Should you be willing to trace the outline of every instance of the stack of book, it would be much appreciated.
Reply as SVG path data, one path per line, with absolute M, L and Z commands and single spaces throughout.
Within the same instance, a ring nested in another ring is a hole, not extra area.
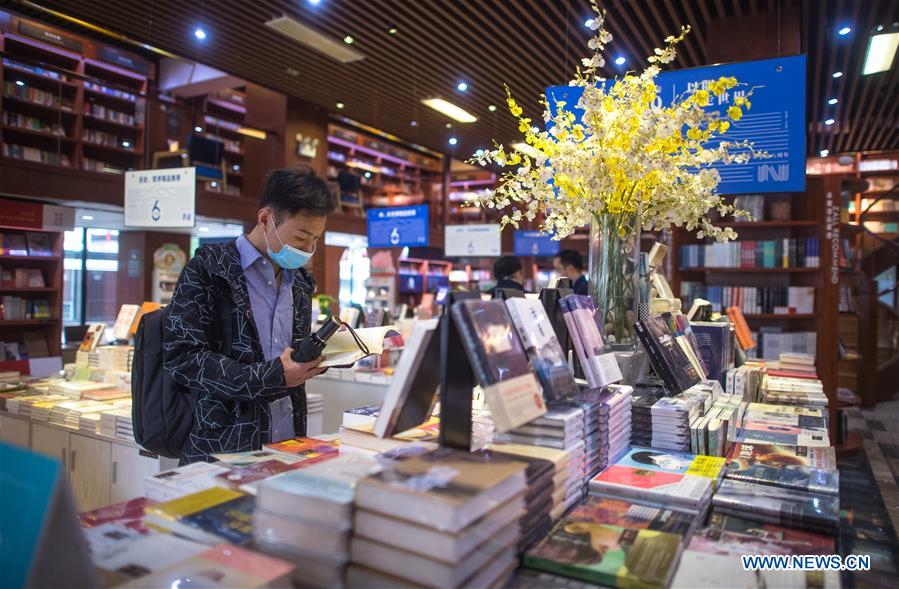
M 145 478 L 145 496 L 149 499 L 156 502 L 164 502 L 207 489 L 216 486 L 214 478 L 217 474 L 231 470 L 221 463 L 215 463 L 197 462 L 164 472 L 149 476 Z
M 132 346 L 100 346 L 92 355 L 96 354 L 96 367 L 107 370 L 126 372 L 130 372 L 133 359 L 134 350 Z
M 512 443 L 558 449 L 566 452 L 571 475 L 568 479 L 564 504 L 569 506 L 578 501 L 583 494 L 583 480 L 588 467 L 586 451 L 587 445 L 597 445 L 599 438 L 596 425 L 586 423 L 597 420 L 594 415 L 588 416 L 583 408 L 569 405 L 554 405 L 545 415 L 507 433 L 494 435 L 495 441 L 502 443 Z M 588 433 L 587 427 L 592 427 L 593 431 Z
M 30 417 L 32 406 L 37 403 L 56 403 L 71 400 L 63 395 L 34 394 L 32 395 L 18 396 L 7 400 L 7 410 L 11 413 L 20 415 L 26 417 Z
M 126 429 L 131 430 L 132 408 L 123 406 L 122 408 L 101 413 L 99 427 L 99 433 L 103 435 L 115 438 L 118 437 L 117 432 L 119 431 L 118 422 L 122 420 L 122 431 Z M 133 438 L 133 430 L 132 432 L 132 440 Z
M 594 430 L 598 441 L 595 448 L 588 443 L 586 450 L 586 463 L 583 480 L 587 481 L 598 472 L 617 460 L 626 452 L 630 445 L 633 387 L 624 385 L 610 385 L 595 396 L 596 391 L 589 391 L 572 397 L 572 402 L 578 402 L 584 410 L 585 420 L 585 429 L 588 433 L 586 439 L 592 439 Z
M 651 408 L 652 437 L 650 446 L 657 448 L 664 449 L 687 451 L 691 450 L 691 423 L 697 420 L 701 414 L 702 404 L 699 399 L 680 395 L 675 397 L 667 397 L 659 399 Z
M 722 394 L 717 396 L 711 408 L 707 410 L 704 415 L 691 423 L 691 451 L 695 454 L 723 457 L 727 455 L 730 447 L 731 441 L 738 429 L 741 413 L 746 404 L 742 402 L 742 397 L 736 395 Z
M 439 440 L 439 418 L 433 417 L 420 425 L 390 437 L 380 438 L 375 435 L 375 422 L 364 423 L 360 422 L 353 425 L 343 424 L 340 429 L 339 437 L 342 445 L 375 452 L 384 452 L 412 445 L 422 446 L 431 449 L 436 448 Z
M 104 383 L 100 383 L 89 381 L 61 381 L 50 386 L 50 394 L 56 394 L 63 395 L 73 400 L 81 400 L 84 393 L 97 391 L 112 388 Z
M 235 545 L 247 545 L 252 539 L 252 530 L 251 519 L 254 509 L 255 500 L 253 496 L 228 489 L 212 487 L 207 489 L 148 507 L 146 522 L 161 530 L 198 542 L 213 545 L 223 542 L 228 542 Z
M 737 368 L 732 368 L 727 371 L 725 386 L 725 392 L 729 394 L 740 396 L 744 401 L 751 402 L 755 402 L 759 400 L 760 396 L 761 382 L 765 372 L 764 365 L 760 364 L 745 364 Z
M 526 567 L 613 587 L 666 587 L 675 571 L 683 544 L 688 541 L 701 518 L 697 514 L 656 505 L 636 503 L 630 500 L 590 496 L 560 521 L 546 537 L 524 554 L 523 562 Z M 552 582 L 534 586 L 563 587 L 568 585 Z
M 739 480 L 725 479 L 720 485 L 713 499 L 713 508 L 715 512 L 726 515 L 733 515 L 744 518 L 813 532 L 836 535 L 839 529 L 840 514 L 838 496 L 834 495 L 795 490 L 773 485 L 752 483 Z
M 351 543 L 351 566 L 348 572 L 348 587 L 402 587 L 412 583 L 427 587 L 443 588 L 503 586 L 515 569 L 520 518 L 524 509 L 525 481 L 525 465 L 493 453 L 471 453 L 443 448 L 393 463 L 392 467 L 360 481 L 357 486 L 355 534 Z
M 345 426 L 366 425 L 370 425 L 374 424 L 378 417 L 381 408 L 381 404 L 376 404 L 345 410 L 342 415 L 342 420 L 341 424 Z
M 710 502 L 714 485 L 724 474 L 724 459 L 637 447 L 632 449 L 627 455 L 589 481 L 590 493 L 608 497 L 615 497 L 636 501 L 670 505 L 702 513 L 706 510 Z
M 115 424 L 116 426 L 115 437 L 119 439 L 130 441 L 134 441 L 133 422 L 132 408 L 124 408 L 115 412 L 116 414 Z
M 828 400 L 823 391 L 823 384 L 819 379 L 797 378 L 769 375 L 763 377 L 761 385 L 761 401 L 768 403 L 798 405 L 807 405 L 824 407 L 828 406 Z
M 552 504 L 549 514 L 552 521 L 558 520 L 571 505 L 568 501 L 569 497 L 576 496 L 580 493 L 579 489 L 580 485 L 570 484 L 570 480 L 577 475 L 571 472 L 568 453 L 564 450 L 530 445 L 509 443 L 493 443 L 488 446 L 489 450 L 510 455 L 525 462 L 533 458 L 548 461 L 553 465 L 552 488 Z
M 299 580 L 303 586 L 322 587 L 343 587 L 345 569 L 349 558 L 349 546 L 353 521 L 353 504 L 358 481 L 380 469 L 377 460 L 356 454 L 345 454 L 334 458 L 266 479 L 259 487 L 257 497 L 257 508 L 253 515 L 253 536 L 257 547 L 265 552 L 277 555 L 295 564 L 304 576 Z
M 652 406 L 662 398 L 667 397 L 668 393 L 661 381 L 653 378 L 645 378 L 638 381 L 634 386 L 634 392 L 632 396 L 631 411 L 631 445 L 640 446 L 652 446 Z

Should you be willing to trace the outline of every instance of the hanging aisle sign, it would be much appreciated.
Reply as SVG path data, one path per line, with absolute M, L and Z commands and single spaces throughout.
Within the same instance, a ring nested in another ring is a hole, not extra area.
M 419 247 L 428 245 L 429 235 L 428 231 L 429 219 L 429 205 L 373 209 L 367 210 L 367 221 L 368 247 Z
M 550 236 L 540 231 L 515 230 L 514 235 L 514 255 L 519 256 L 553 257 L 559 253 L 560 249 L 560 242 L 552 239 Z
M 464 257 L 471 256 L 478 257 L 483 256 L 492 257 L 501 255 L 501 226 L 497 224 L 469 224 L 467 225 L 449 225 L 445 227 L 445 256 L 450 257 Z
M 125 172 L 125 208 L 124 225 L 128 227 L 151 228 L 190 228 L 195 226 L 196 190 L 196 172 L 194 167 L 185 167 Z
M 677 97 L 697 87 L 704 88 L 712 81 L 722 77 L 735 77 L 741 85 L 718 97 L 711 96 L 711 102 L 707 109 L 724 113 L 737 97 L 753 89 L 751 100 L 752 108 L 738 121 L 732 121 L 731 126 L 722 139 L 729 141 L 751 141 L 756 150 L 766 152 L 771 156 L 764 159 L 754 159 L 745 164 L 715 165 L 720 174 L 719 194 L 737 194 L 779 192 L 800 192 L 805 190 L 806 141 L 805 124 L 806 86 L 806 55 L 794 56 L 662 72 L 654 80 L 659 89 L 659 106 L 668 105 Z M 583 112 L 575 107 L 582 94 L 580 87 L 555 86 L 547 88 L 546 94 L 553 109 L 556 101 L 565 101 L 569 110 L 579 117 Z M 719 140 L 714 140 L 707 145 L 714 147 Z

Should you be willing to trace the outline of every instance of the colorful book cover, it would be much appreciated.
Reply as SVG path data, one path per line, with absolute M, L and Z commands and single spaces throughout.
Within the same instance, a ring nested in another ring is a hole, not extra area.
M 137 531 L 144 534 L 149 531 L 144 522 L 145 510 L 156 504 L 144 496 L 79 514 L 80 525 L 84 528 L 92 528 L 108 524 L 117 524 Z
M 588 496 L 585 500 L 574 508 L 566 517 L 571 521 L 584 522 L 598 524 L 607 524 L 632 529 L 647 529 L 675 534 L 684 537 L 688 536 L 694 525 L 696 519 L 695 515 L 681 511 L 676 511 L 657 505 L 643 505 L 620 499 L 595 496 Z
M 243 485 L 251 485 L 272 476 L 313 463 L 314 461 L 306 461 L 290 464 L 278 460 L 272 459 L 233 469 L 229 471 L 216 475 L 216 481 L 222 486 L 226 486 L 235 490 L 240 490 Z
M 681 536 L 645 529 L 632 529 L 609 525 L 575 521 L 565 518 L 559 522 L 549 535 L 524 554 L 523 563 L 527 567 L 614 587 L 639 587 L 644 588 L 665 587 L 676 567 L 681 545 Z
M 771 466 L 759 463 L 745 463 L 738 460 L 733 460 L 729 462 L 725 476 L 728 479 L 781 487 L 788 489 L 833 495 L 839 495 L 839 471 L 827 471 L 807 468 L 799 466 Z
M 222 538 L 234 544 L 244 544 L 252 539 L 251 515 L 255 504 L 254 497 L 229 489 L 218 487 L 213 487 L 208 489 L 149 507 L 145 510 L 151 522 L 162 526 L 167 521 L 182 524 Z
M 707 527 L 756 536 L 764 540 L 774 540 L 794 542 L 808 546 L 802 554 L 834 554 L 836 549 L 834 538 L 820 534 L 798 530 L 796 529 L 720 513 L 713 511 L 709 518 Z
M 789 466 L 798 466 L 823 470 L 837 470 L 834 448 L 830 447 L 814 447 L 779 444 L 765 444 L 739 443 L 733 445 L 728 455 L 728 461 L 739 460 L 741 464 L 758 463 L 776 467 Z
M 308 461 L 314 461 L 323 460 L 337 455 L 340 451 L 339 440 L 324 440 L 315 438 L 301 437 L 263 445 L 266 449 L 301 457 Z
M 676 472 L 632 467 L 616 464 L 611 466 L 592 479 L 589 484 L 592 491 L 641 500 L 659 502 L 670 501 L 693 507 L 698 507 L 706 504 L 711 493 L 712 482 L 709 478 L 682 474 Z
M 25 234 L 27 242 L 28 255 L 32 256 L 51 257 L 53 254 L 50 242 L 50 237 L 48 233 L 28 232 Z
M 722 513 L 737 515 L 750 515 L 763 521 L 789 526 L 795 526 L 805 530 L 831 533 L 839 528 L 839 500 L 837 496 L 817 494 L 778 487 L 725 479 L 719 487 L 713 499 L 713 506 Z

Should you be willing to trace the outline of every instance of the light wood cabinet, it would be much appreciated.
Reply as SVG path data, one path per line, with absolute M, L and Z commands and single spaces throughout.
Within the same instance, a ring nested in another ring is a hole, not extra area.
M 111 474 L 110 503 L 116 503 L 143 496 L 145 486 L 144 482 L 145 478 L 159 472 L 159 463 L 158 459 L 142 455 L 138 449 L 112 443 L 111 452 Z
M 62 460 L 63 469 L 67 470 L 68 461 L 69 439 L 69 432 L 37 423 L 32 423 L 32 444 L 31 449 L 35 452 Z
M 72 433 L 70 437 L 69 466 L 70 479 L 77 503 L 80 511 L 86 511 L 105 506 L 110 504 L 111 456 L 111 443 Z
M 0 415 L 0 438 L 5 442 L 25 448 L 30 448 L 30 422 L 26 420 L 11 417 L 4 415 Z

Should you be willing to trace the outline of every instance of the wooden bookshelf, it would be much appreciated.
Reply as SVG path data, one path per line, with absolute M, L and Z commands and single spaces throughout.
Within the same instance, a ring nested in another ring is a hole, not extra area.
M 245 192 L 243 171 L 244 165 L 246 136 L 238 131 L 245 126 L 247 96 L 243 89 L 226 89 L 194 99 L 195 115 L 192 127 L 202 129 L 203 135 L 223 142 L 224 176 L 223 181 L 213 180 L 206 180 L 201 189 L 208 193 L 241 197 Z
M 2 237 L 0 244 L 5 252 L 14 240 L 24 240 L 26 248 L 35 247 L 27 239 L 27 234 L 42 236 L 49 249 L 49 255 L 18 255 L 0 254 L 0 303 L 2 310 L 0 317 L 0 342 L 16 342 L 24 349 L 24 335 L 30 331 L 40 331 L 44 336 L 50 357 L 59 356 L 61 351 L 61 324 L 63 284 L 63 232 L 49 231 L 7 226 L 0 226 Z M 29 273 L 40 272 L 44 286 L 15 285 L 17 270 Z M 36 318 L 27 310 L 37 302 L 45 303 L 49 314 L 47 318 Z M 24 302 L 15 304 L 18 309 L 7 308 L 8 296 Z M 22 315 L 15 315 L 15 310 L 22 311 Z
M 0 153 L 0 157 L 102 173 L 119 173 L 146 167 L 144 132 L 147 88 L 152 66 L 138 56 L 11 14 L 0 32 Z M 117 59 L 147 71 L 140 73 L 110 62 Z M 41 32 L 49 33 L 39 40 Z

